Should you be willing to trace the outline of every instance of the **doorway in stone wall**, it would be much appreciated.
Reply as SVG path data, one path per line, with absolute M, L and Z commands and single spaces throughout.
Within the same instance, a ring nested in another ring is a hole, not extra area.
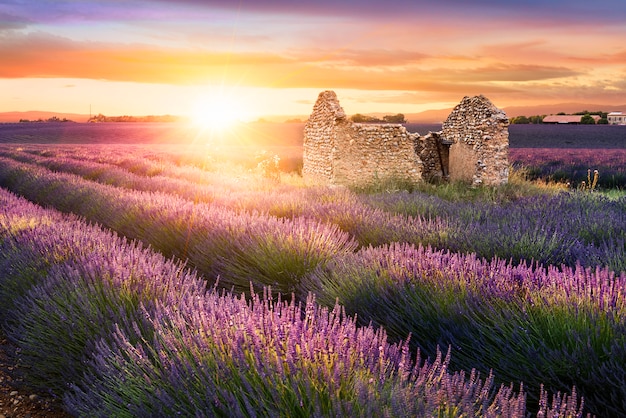
M 450 147 L 454 141 L 447 140 L 442 138 L 440 142 L 439 141 L 437 145 L 437 149 L 442 178 L 445 181 L 449 180 L 450 174 L 449 170 L 450 166 Z

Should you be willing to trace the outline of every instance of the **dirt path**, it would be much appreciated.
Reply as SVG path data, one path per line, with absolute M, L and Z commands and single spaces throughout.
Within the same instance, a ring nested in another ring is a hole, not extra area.
M 17 348 L 6 340 L 0 333 L 0 418 L 23 418 L 27 417 L 34 418 L 66 418 L 72 416 L 63 411 L 61 400 L 47 394 L 34 391 L 24 386 L 21 376 L 20 364 L 17 355 Z

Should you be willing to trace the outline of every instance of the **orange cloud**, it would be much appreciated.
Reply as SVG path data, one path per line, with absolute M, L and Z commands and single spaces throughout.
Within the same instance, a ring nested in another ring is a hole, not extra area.
M 0 54 L 3 58 L 3 64 L 0 68 L 0 77 L 11 78 L 39 77 L 46 78 L 83 78 L 156 83 L 189 84 L 203 82 L 217 78 L 224 78 L 236 82 L 239 78 L 248 76 L 250 70 L 262 66 L 276 67 L 290 62 L 278 56 L 258 53 L 241 54 L 218 52 L 201 52 L 178 50 L 156 49 L 144 46 L 112 45 L 100 43 L 77 42 L 58 37 L 35 34 L 9 39 L 5 38 L 0 44 Z
M 568 60 L 576 62 L 582 62 L 591 64 L 595 64 L 622 65 L 626 64 L 626 49 L 621 49 L 614 53 L 607 53 L 595 56 L 567 56 Z
M 545 100 L 558 96 L 571 101 L 584 97 L 613 97 L 624 89 L 614 81 L 593 80 L 587 73 L 589 69 L 570 67 L 566 56 L 558 56 L 555 61 L 541 60 L 542 64 L 529 64 L 525 62 L 539 62 L 525 57 L 547 51 L 547 45 L 539 40 L 506 45 L 494 45 L 483 48 L 477 56 L 455 54 L 445 51 L 439 55 L 401 49 L 363 48 L 286 50 L 280 53 L 244 52 L 221 52 L 186 49 L 160 48 L 138 44 L 119 44 L 99 42 L 76 41 L 40 32 L 27 35 L 0 35 L 1 78 L 78 78 L 102 80 L 185 85 L 216 83 L 280 88 L 351 89 L 361 90 L 419 92 L 420 102 L 431 100 L 456 102 L 465 95 L 486 94 L 493 98 L 502 97 L 508 100 Z M 617 64 L 626 62 L 626 51 L 619 50 L 613 54 L 600 54 L 587 58 Z M 400 100 L 412 101 L 416 97 L 403 96 Z M 587 77 L 586 81 L 564 82 Z
M 469 93 L 476 91 L 484 93 L 515 91 L 515 86 L 494 85 L 499 81 L 534 81 L 573 76 L 579 72 L 563 67 L 497 64 L 475 68 L 439 67 L 429 68 L 420 64 L 431 57 L 425 54 L 405 51 L 375 50 L 370 53 L 357 50 L 346 50 L 339 53 L 327 53 L 324 59 L 318 59 L 319 50 L 291 56 L 256 53 L 228 53 L 176 50 L 159 50 L 148 47 L 70 41 L 63 38 L 47 36 L 41 33 L 12 39 L 0 44 L 0 54 L 4 57 L 0 72 L 0 78 L 36 77 L 86 78 L 151 83 L 190 84 L 218 81 L 226 83 L 287 88 L 294 87 L 323 88 L 327 87 L 372 90 L 412 90 Z

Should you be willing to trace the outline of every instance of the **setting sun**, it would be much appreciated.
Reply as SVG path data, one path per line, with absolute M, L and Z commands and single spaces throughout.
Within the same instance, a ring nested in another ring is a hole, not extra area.
M 191 113 L 191 119 L 194 124 L 204 129 L 208 129 L 216 131 L 222 131 L 227 129 L 241 120 L 243 115 L 243 106 L 235 100 L 231 98 L 217 95 L 217 96 L 208 97 L 198 100 L 194 106 Z

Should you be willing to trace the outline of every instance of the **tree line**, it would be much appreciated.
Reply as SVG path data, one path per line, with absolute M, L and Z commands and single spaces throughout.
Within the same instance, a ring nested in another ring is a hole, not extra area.
M 19 123 L 46 123 L 67 122 L 73 122 L 73 121 L 66 118 L 62 118 L 62 119 L 56 116 L 51 117 L 45 120 L 41 118 L 34 120 L 25 119 L 21 119 L 20 118 Z
M 607 118 L 608 112 L 600 111 L 591 111 L 584 110 L 579 112 L 574 113 L 571 115 L 582 115 L 580 124 L 608 124 L 608 120 Z M 532 116 L 518 116 L 510 118 L 510 124 L 539 124 L 543 123 L 543 119 L 548 115 L 534 115 Z M 596 122 L 592 115 L 597 115 L 601 118 Z M 566 115 L 566 112 L 560 112 L 556 115 Z
M 387 123 L 402 124 L 407 123 L 407 121 L 404 114 L 400 113 L 393 115 L 386 115 L 382 117 L 382 119 L 375 117 L 361 114 L 357 113 L 350 117 L 350 120 L 355 123 Z
M 177 116 L 169 115 L 162 115 L 154 116 L 156 115 L 142 116 L 130 116 L 126 115 L 122 116 L 106 116 L 102 114 L 97 115 L 93 116 L 87 121 L 91 123 L 112 122 L 177 122 L 181 120 L 181 117 Z

